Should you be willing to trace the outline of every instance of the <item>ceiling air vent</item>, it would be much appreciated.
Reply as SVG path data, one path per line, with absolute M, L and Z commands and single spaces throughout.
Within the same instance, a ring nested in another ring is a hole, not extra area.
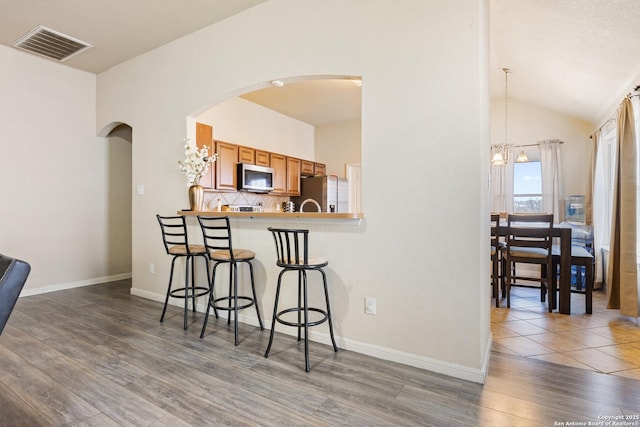
M 38 26 L 13 43 L 14 47 L 59 61 L 64 61 L 77 54 L 89 48 L 93 47 L 92 45 L 69 36 L 42 26 Z

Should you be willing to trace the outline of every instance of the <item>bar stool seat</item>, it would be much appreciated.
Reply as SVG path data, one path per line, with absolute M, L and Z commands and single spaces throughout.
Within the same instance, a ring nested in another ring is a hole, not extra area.
M 188 329 L 188 301 L 192 300 L 192 311 L 196 312 L 196 298 L 209 294 L 209 266 L 205 246 L 199 245 L 189 244 L 185 216 L 164 216 L 156 215 L 161 228 L 164 246 L 167 254 L 173 256 L 171 266 L 169 282 L 160 322 L 163 322 L 166 313 L 169 297 L 184 299 L 183 330 Z M 183 287 L 172 289 L 172 281 L 174 273 L 175 261 L 180 258 L 185 258 L 185 279 Z M 206 264 L 207 286 L 195 286 L 195 257 L 203 257 Z M 189 286 L 189 275 L 191 269 L 191 286 Z
M 310 373 L 308 334 L 310 327 L 328 322 L 330 335 L 334 351 L 338 351 L 334 336 L 326 275 L 323 268 L 329 264 L 325 258 L 308 255 L 308 240 L 309 230 L 299 229 L 280 229 L 268 227 L 268 230 L 272 232 L 276 246 L 277 258 L 276 265 L 282 268 L 278 277 L 274 308 L 269 343 L 265 353 L 265 359 L 269 356 L 273 341 L 276 323 L 299 328 L 297 340 L 301 341 L 301 330 L 304 329 L 305 370 Z M 283 274 L 290 271 L 298 272 L 298 302 L 296 306 L 278 310 L 279 300 Z M 323 283 L 326 308 L 310 307 L 308 303 L 307 278 L 307 271 L 316 271 L 321 274 Z M 310 320 L 309 311 L 320 314 L 318 320 Z M 297 313 L 297 320 L 286 320 L 288 313 Z
M 218 261 L 225 261 L 227 262 L 233 259 L 240 260 L 250 260 L 255 258 L 255 253 L 252 251 L 244 249 L 234 249 L 232 254 L 227 250 L 219 250 L 211 252 L 210 255 L 211 259 Z

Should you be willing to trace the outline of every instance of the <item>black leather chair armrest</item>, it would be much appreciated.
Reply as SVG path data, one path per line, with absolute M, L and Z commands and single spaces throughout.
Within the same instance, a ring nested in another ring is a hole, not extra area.
M 0 254 L 0 334 L 1 334 L 15 305 L 17 300 L 29 274 L 31 268 L 29 264 L 23 261 L 8 257 Z

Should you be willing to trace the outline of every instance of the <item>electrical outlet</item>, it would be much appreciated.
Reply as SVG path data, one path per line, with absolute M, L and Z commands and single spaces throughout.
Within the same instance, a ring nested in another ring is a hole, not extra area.
M 149 273 L 151 274 L 155 274 L 155 265 L 154 263 L 150 263 L 149 266 Z
M 376 299 L 372 297 L 365 297 L 365 312 L 366 314 L 375 315 L 376 313 Z

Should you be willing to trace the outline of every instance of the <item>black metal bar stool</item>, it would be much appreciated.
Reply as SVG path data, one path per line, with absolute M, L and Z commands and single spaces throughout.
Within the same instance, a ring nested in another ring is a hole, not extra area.
M 328 321 L 330 335 L 334 351 L 338 351 L 334 336 L 326 276 L 323 267 L 328 266 L 328 261 L 319 257 L 309 257 L 308 252 L 308 240 L 309 230 L 301 229 L 280 229 L 268 227 L 268 230 L 272 232 L 276 246 L 277 258 L 277 266 L 282 268 L 278 278 L 269 344 L 265 353 L 266 359 L 269 355 L 274 335 L 276 322 L 298 328 L 298 341 L 301 341 L 301 329 L 304 329 L 305 370 L 310 372 L 308 338 L 308 331 L 309 327 L 318 325 Z M 298 275 L 298 306 L 277 311 L 281 287 L 281 280 L 284 274 L 289 271 L 296 271 Z M 317 271 L 321 273 L 323 282 L 326 307 L 326 310 L 314 307 L 309 307 L 308 303 L 307 282 L 307 271 Z M 289 313 L 297 313 L 297 321 L 284 320 L 284 316 Z M 309 312 L 319 313 L 321 317 L 316 320 L 309 320 Z
M 169 297 L 180 298 L 184 299 L 184 329 L 187 330 L 188 306 L 188 301 L 192 300 L 192 311 L 196 312 L 196 298 L 205 295 L 209 292 L 209 264 L 204 245 L 195 245 L 189 244 L 188 239 L 186 223 L 184 216 L 164 216 L 156 215 L 161 229 L 164 244 L 167 254 L 172 256 L 172 259 L 169 282 L 160 322 L 163 322 L 167 307 Z M 195 281 L 194 277 L 195 269 L 195 257 L 203 257 L 206 263 L 207 281 L 207 287 L 195 286 Z M 180 258 L 185 258 L 185 278 L 184 287 L 172 289 L 172 281 L 174 273 L 175 261 Z M 191 269 L 191 286 L 189 286 L 189 273 Z
M 261 331 L 264 330 L 255 290 L 253 268 L 251 261 L 255 258 L 255 253 L 245 249 L 233 249 L 232 243 L 230 222 L 228 217 L 205 217 L 197 216 L 203 235 L 204 246 L 209 259 L 214 262 L 209 289 L 209 300 L 200 338 L 204 337 L 208 319 L 209 308 L 228 311 L 228 324 L 230 324 L 232 311 L 234 315 L 234 331 L 235 345 L 239 346 L 238 329 L 238 311 L 255 305 L 257 315 Z M 229 287 L 228 296 L 214 298 L 214 286 L 217 267 L 221 264 L 229 264 Z M 238 263 L 246 263 L 249 267 L 252 296 L 238 296 Z

